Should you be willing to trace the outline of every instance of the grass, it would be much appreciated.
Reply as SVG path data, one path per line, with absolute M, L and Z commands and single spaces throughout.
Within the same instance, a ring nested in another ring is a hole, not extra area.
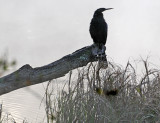
M 63 89 L 59 91 L 58 95 L 54 96 L 55 92 L 54 91 L 56 87 L 52 85 L 52 81 L 48 82 L 45 95 L 47 123 L 102 123 L 159 123 L 160 121 L 160 74 L 158 69 L 154 69 L 150 67 L 152 65 L 148 61 L 148 59 L 144 60 L 143 59 L 137 64 L 143 64 L 144 68 L 141 75 L 138 75 L 135 65 L 133 66 L 129 61 L 125 68 L 112 62 L 108 62 L 108 65 L 104 62 L 89 63 L 86 67 L 69 72 L 68 76 L 68 80 Z M 2 116 L 2 105 L 0 105 L 0 122 L 16 122 L 10 113 Z M 26 120 L 22 122 L 27 122 Z
M 67 85 L 65 85 L 66 89 L 61 90 L 55 100 L 52 96 L 54 91 L 47 88 L 51 85 L 50 81 L 46 90 L 46 106 L 47 122 L 50 123 L 54 122 L 59 123 L 130 123 L 156 123 L 160 122 L 160 83 L 159 70 L 149 68 L 150 65 L 147 60 L 142 60 L 141 62 L 144 66 L 144 72 L 140 77 L 136 72 L 136 70 L 129 61 L 124 69 L 114 63 L 108 62 L 108 67 L 106 67 L 106 63 L 102 62 L 96 63 L 91 63 L 81 69 L 77 69 L 76 79 L 73 79 L 73 72 L 70 72 L 68 76 L 69 79 Z M 114 94 L 110 93 L 113 91 L 119 92 Z

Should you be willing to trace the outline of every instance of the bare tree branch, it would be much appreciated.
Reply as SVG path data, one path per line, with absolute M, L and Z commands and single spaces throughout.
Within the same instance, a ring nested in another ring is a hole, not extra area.
M 96 49 L 97 50 L 95 45 L 91 45 L 80 49 L 56 61 L 52 63 L 41 67 L 33 68 L 30 65 L 26 64 L 16 71 L 8 75 L 1 78 L 0 79 L 0 95 L 10 92 L 17 89 L 32 85 L 44 82 L 50 80 L 58 78 L 63 76 L 71 70 L 75 69 L 76 68 L 81 67 L 86 65 L 90 62 L 96 61 L 94 53 Z

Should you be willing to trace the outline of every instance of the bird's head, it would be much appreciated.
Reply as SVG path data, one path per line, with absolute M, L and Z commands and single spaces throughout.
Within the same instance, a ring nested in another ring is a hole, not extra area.
M 101 8 L 97 9 L 94 13 L 94 16 L 103 16 L 103 12 L 102 14 L 103 11 L 112 9 L 114 8 Z

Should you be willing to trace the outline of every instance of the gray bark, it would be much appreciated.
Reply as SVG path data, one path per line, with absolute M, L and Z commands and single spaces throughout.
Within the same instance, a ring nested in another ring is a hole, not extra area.
M 8 75 L 1 78 L 0 79 L 0 95 L 10 92 L 17 89 L 32 85 L 40 83 L 54 79 L 58 78 L 63 76 L 71 70 L 73 70 L 73 69 L 87 65 L 90 62 L 92 62 L 97 60 L 95 56 L 96 55 L 95 52 L 97 49 L 98 48 L 94 45 L 92 45 L 80 49 L 56 61 L 52 63 L 41 67 L 33 68 L 30 65 L 26 64 L 16 71 Z

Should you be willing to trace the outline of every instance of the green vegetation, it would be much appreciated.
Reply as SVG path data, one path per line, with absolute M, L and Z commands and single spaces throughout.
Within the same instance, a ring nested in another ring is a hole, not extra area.
M 91 63 L 87 66 L 81 69 L 82 70 L 78 69 L 78 73 L 76 79 L 71 78 L 75 78 L 72 72 L 70 72 L 69 77 L 69 82 L 65 85 L 66 89 L 61 90 L 59 94 L 56 98 L 53 98 L 53 90 L 48 88 L 51 86 L 51 82 L 49 82 L 46 90 L 46 112 L 48 121 L 46 122 L 50 123 L 54 122 L 59 123 L 122 123 L 126 122 L 137 123 L 156 123 L 160 122 L 160 83 L 159 70 L 149 68 L 150 64 L 146 61 L 142 60 L 139 64 L 143 64 L 145 69 L 143 75 L 139 76 L 137 75 L 136 71 L 132 65 L 128 62 L 125 69 L 113 63 L 109 62 L 107 69 L 103 63 Z M 111 92 L 113 91 L 117 92 L 113 94 L 107 94 L 104 92 Z M 97 88 L 101 90 L 97 92 Z
M 3 53 L 5 54 L 1 56 L 0 59 L 0 75 L 1 77 L 4 73 L 5 72 L 11 67 L 15 66 L 17 64 L 15 60 L 10 61 L 9 62 L 7 53 Z
M 16 62 L 17 61 L 13 60 L 10 62 L 9 63 L 8 56 L 6 53 L 4 55 L 0 57 L 0 77 L 7 71 L 9 70 L 7 69 L 14 67 L 16 64 Z M 3 105 L 1 103 L 3 102 L 0 102 L 0 123 L 10 122 L 14 123 L 15 121 L 11 114 L 3 114 Z

